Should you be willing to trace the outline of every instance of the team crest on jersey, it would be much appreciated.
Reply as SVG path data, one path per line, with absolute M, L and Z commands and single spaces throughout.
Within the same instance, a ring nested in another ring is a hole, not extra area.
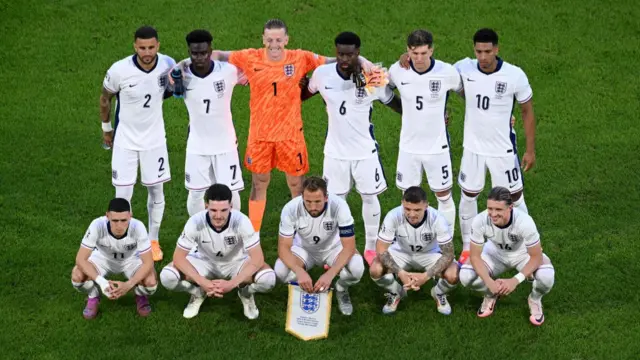
M 332 231 L 333 229 L 333 222 L 331 221 L 326 221 L 328 222 L 323 222 L 323 228 L 327 231 Z
M 137 248 L 137 243 L 132 243 L 134 244 L 129 244 L 125 246 L 125 248 L 127 251 L 131 251 Z
M 495 86 L 495 91 L 497 95 L 502 95 L 506 93 L 507 89 L 507 83 L 505 82 L 496 81 Z
M 189 173 L 185 173 L 185 181 L 188 183 L 190 183 L 190 175 Z
M 460 172 L 460 180 L 461 182 L 465 182 L 466 180 L 466 174 L 464 172 Z
M 366 90 L 364 87 L 360 87 L 355 89 L 356 94 L 356 103 L 359 104 L 363 103 L 364 99 L 367 95 Z
M 160 88 L 166 88 L 167 82 L 167 76 L 163 75 L 160 75 L 158 78 L 158 84 Z
M 214 82 L 214 88 L 217 93 L 221 93 L 224 92 L 225 88 L 225 81 L 223 80 L 218 81 Z
M 521 239 L 518 235 L 514 234 L 508 234 L 508 237 L 511 242 L 515 243 L 520 241 Z
M 284 74 L 289 77 L 293 76 L 295 72 L 295 68 L 293 64 L 286 64 L 284 67 Z
M 440 91 L 441 87 L 441 81 L 439 80 L 430 80 L 429 83 L 429 88 L 432 94 L 433 93 L 437 93 Z
M 434 234 L 432 233 L 424 233 L 420 235 L 423 242 L 431 242 L 433 240 L 434 236 Z
M 404 175 L 400 172 L 397 172 L 396 174 L 396 178 L 398 182 L 402 182 L 403 176 Z
M 117 170 L 112 170 L 112 178 L 115 180 L 119 179 L 118 178 L 118 174 Z
M 306 313 L 310 314 L 314 313 L 319 310 L 320 300 L 320 294 L 312 294 L 301 292 L 300 306 L 302 310 Z
M 225 239 L 224 240 L 226 245 L 235 245 L 237 241 L 236 237 L 234 236 L 227 236 L 223 238 Z

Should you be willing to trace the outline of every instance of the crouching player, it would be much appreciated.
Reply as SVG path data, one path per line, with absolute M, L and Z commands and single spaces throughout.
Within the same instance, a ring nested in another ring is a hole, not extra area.
M 110 299 L 114 300 L 126 295 L 133 287 L 136 297 L 137 312 L 141 316 L 148 316 L 152 310 L 147 298 L 157 290 L 157 281 L 153 265 L 151 246 L 145 226 L 141 221 L 132 218 L 130 204 L 125 198 L 116 198 L 110 201 L 106 215 L 92 221 L 82 241 L 76 257 L 76 264 L 72 271 L 72 284 L 78 291 L 88 293 L 87 303 L 83 313 L 84 319 L 92 319 L 96 317 L 100 300 L 100 290 Z M 126 282 L 108 280 L 106 276 L 123 274 L 128 278 Z
M 406 294 L 406 289 L 417 290 L 430 279 L 439 278 L 435 286 L 431 288 L 430 294 L 436 302 L 438 311 L 445 315 L 451 314 L 451 307 L 447 299 L 447 293 L 454 289 L 458 281 L 458 267 L 454 259 L 453 230 L 441 213 L 429 206 L 426 192 L 418 186 L 411 186 L 403 194 L 402 205 L 391 210 L 385 217 L 376 246 L 377 256 L 370 269 L 370 274 L 375 283 L 388 291 L 386 295 L 388 300 L 383 309 L 383 314 L 390 314 L 395 312 L 400 301 Z M 394 279 L 394 275 L 402 281 L 404 287 Z M 418 273 L 406 272 L 417 269 Z
M 358 283 L 364 274 L 364 264 L 362 256 L 357 252 L 354 231 L 354 221 L 346 201 L 336 195 L 328 195 L 326 181 L 319 177 L 309 177 L 303 183 L 303 193 L 286 204 L 281 213 L 278 247 L 278 258 L 274 267 L 278 280 L 285 283 L 296 281 L 303 290 L 309 293 L 328 291 L 335 276 L 340 275 L 335 285 L 340 312 L 344 315 L 351 315 L 354 309 L 347 288 Z M 330 265 L 330 268 L 313 284 L 308 271 L 315 266 Z
M 460 280 L 463 285 L 484 294 L 484 299 L 477 313 L 478 317 L 486 317 L 492 314 L 498 297 L 508 295 L 514 291 L 519 284 L 526 279 L 533 280 L 532 291 L 527 300 L 530 310 L 530 322 L 537 326 L 541 325 L 544 321 L 541 299 L 554 285 L 555 270 L 550 260 L 542 251 L 539 234 L 532 218 L 525 212 L 514 207 L 510 191 L 504 187 L 494 187 L 488 195 L 487 209 L 473 218 L 471 234 L 470 262 L 463 265 L 460 271 Z M 498 275 L 513 269 L 519 271 L 516 276 L 506 279 L 499 279 Z
M 205 191 L 206 209 L 193 215 L 187 222 L 183 232 L 178 241 L 173 257 L 173 262 L 164 267 L 160 274 L 161 284 L 169 290 L 191 293 L 191 298 L 183 313 L 184 318 L 195 318 L 206 297 L 221 297 L 238 287 L 238 295 L 243 305 L 245 316 L 250 319 L 257 319 L 260 313 L 254 302 L 254 293 L 267 293 L 275 286 L 276 278 L 274 272 L 264 261 L 264 256 L 260 244 L 259 234 L 255 231 L 248 217 L 239 211 L 231 209 L 232 192 L 225 184 L 214 184 Z

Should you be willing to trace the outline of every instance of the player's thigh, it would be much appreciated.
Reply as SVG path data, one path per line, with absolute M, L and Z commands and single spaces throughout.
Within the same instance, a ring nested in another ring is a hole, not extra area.
M 228 280 L 236 276 L 249 261 L 249 257 L 244 257 L 231 261 L 217 264 L 215 271 L 216 278 L 224 279 Z
M 132 257 L 122 262 L 122 272 L 125 276 L 128 279 L 132 278 L 139 270 L 142 266 L 142 260 L 137 256 L 132 256 Z
M 412 186 L 420 186 L 422 179 L 422 170 L 421 157 L 425 155 L 407 153 L 401 150 L 400 149 L 398 156 L 396 174 L 396 186 L 403 191 Z
M 166 182 L 171 179 L 170 167 L 167 146 L 163 145 L 149 150 L 140 151 L 141 180 L 143 185 L 150 186 Z
M 520 255 L 512 258 L 510 262 L 511 267 L 516 269 L 519 271 L 521 271 L 530 259 L 530 255 L 528 253 L 524 253 Z M 550 258 L 545 254 L 543 252 L 543 259 L 541 265 L 552 265 Z
M 120 264 L 116 262 L 108 260 L 105 254 L 104 256 L 100 251 L 93 251 L 88 260 L 94 266 L 100 276 L 106 277 L 109 275 L 122 273 L 122 270 Z
M 248 143 L 245 154 L 245 167 L 253 173 L 260 174 L 270 173 L 275 166 L 276 162 L 275 148 L 276 142 L 258 141 L 252 141 Z
M 487 158 L 487 166 L 491 175 L 492 187 L 501 186 L 509 189 L 510 193 L 515 193 L 521 191 L 523 187 L 522 175 L 520 170 L 519 161 L 517 155 L 513 154 L 513 155 L 502 157 L 495 157 Z
M 341 160 L 335 159 L 325 156 L 323 163 L 323 178 L 327 184 L 327 188 L 329 193 L 337 195 L 342 195 L 347 194 L 350 190 L 352 185 L 351 170 L 351 160 Z
M 213 162 L 213 156 L 205 155 L 191 154 L 187 153 L 185 161 L 185 185 L 186 189 L 195 191 L 204 190 L 214 183 L 215 179 L 214 179 L 212 170 Z
M 211 262 L 207 259 L 203 257 L 197 252 L 190 252 L 186 258 L 189 263 L 197 270 L 198 274 L 208 279 L 214 278 L 215 274 L 215 268 Z M 192 280 L 191 278 L 187 280 Z
M 401 251 L 391 248 L 389 248 L 388 251 L 394 261 L 398 266 L 401 269 L 408 271 L 413 269 L 412 264 L 412 256 Z M 420 269 L 415 269 L 418 270 Z
M 128 186 L 136 184 L 137 176 L 139 155 L 139 151 L 129 150 L 118 146 L 114 146 L 112 152 L 112 160 L 111 164 L 112 168 L 112 184 L 115 186 Z
M 478 193 L 482 191 L 485 185 L 486 167 L 486 158 L 483 156 L 464 149 L 461 161 L 458 183 L 462 190 L 472 193 Z
M 276 167 L 280 170 L 291 176 L 302 176 L 309 171 L 308 154 L 304 137 L 299 136 L 294 139 L 276 142 Z
M 436 193 L 451 189 L 453 185 L 453 174 L 450 154 L 448 151 L 443 153 L 426 155 L 422 163 L 427 175 L 427 181 L 432 192 Z
M 500 252 L 495 246 L 492 242 L 486 242 L 481 255 L 481 258 L 487 267 L 492 278 L 496 278 L 506 271 L 512 269 L 508 258 L 502 254 Z
M 315 266 L 320 263 L 316 261 L 315 257 L 308 251 L 302 247 L 294 244 L 291 248 L 291 252 L 301 261 L 304 267 L 307 271 L 311 269 Z
M 240 191 L 244 189 L 244 184 L 242 176 L 242 171 L 237 150 L 225 153 L 214 156 L 214 171 L 216 183 L 225 184 L 233 191 Z
M 442 256 L 442 254 L 438 252 L 433 252 L 429 253 L 419 253 L 413 256 L 413 260 L 412 265 L 418 268 L 422 271 L 425 271 L 433 266 Z M 442 274 L 434 274 L 438 276 Z
M 351 168 L 352 176 L 354 180 L 356 189 L 361 195 L 375 195 L 384 192 L 387 188 L 387 184 L 382 165 L 378 157 L 373 157 L 363 160 L 358 160 L 351 163 Z

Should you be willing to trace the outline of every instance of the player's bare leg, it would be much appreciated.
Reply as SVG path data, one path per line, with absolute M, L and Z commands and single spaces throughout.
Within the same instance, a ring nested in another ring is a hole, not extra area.
M 289 187 L 291 198 L 294 198 L 301 195 L 303 190 L 302 185 L 302 184 L 304 180 L 304 176 L 294 176 L 287 174 L 285 174 L 288 187 Z
M 524 199 L 523 190 L 518 191 L 518 192 L 511 194 L 511 196 L 514 207 L 528 214 L 528 209 L 525 203 Z
M 455 288 L 458 281 L 459 268 L 454 260 L 444 272 L 436 285 L 431 290 L 431 295 L 437 305 L 438 312 L 445 315 L 450 315 L 452 310 L 447 298 L 447 294 Z
M 150 274 L 138 285 L 134 289 L 136 305 L 137 311 L 140 316 L 145 317 L 151 313 L 152 309 L 150 303 L 149 305 L 148 296 L 153 295 L 157 289 L 157 279 L 155 271 L 156 270 L 152 270 Z
M 269 265 L 264 264 L 254 275 L 251 283 L 245 284 L 241 284 L 238 291 L 238 295 L 243 305 L 244 314 L 248 319 L 252 320 L 259 317 L 259 311 L 255 303 L 254 295 L 256 292 L 261 293 L 265 293 L 271 291 L 275 285 L 276 281 L 276 275 Z
M 459 206 L 459 213 L 461 233 L 463 245 L 463 250 L 458 261 L 460 266 L 467 262 L 469 257 L 470 241 L 471 228 L 473 219 L 478 213 L 477 201 L 478 193 L 473 193 L 462 190 L 461 199 Z
M 249 217 L 254 227 L 255 231 L 259 232 L 261 227 L 266 205 L 267 191 L 271 177 L 271 173 L 252 173 L 252 184 L 249 203 Z
M 445 217 L 453 232 L 455 228 L 456 209 L 452 194 L 451 189 L 441 191 L 435 193 L 438 203 L 438 211 Z
M 163 188 L 163 183 L 147 186 L 148 193 L 147 206 L 149 217 L 149 238 L 151 243 L 153 259 L 156 262 L 163 260 L 163 253 L 159 244 L 159 232 L 165 208 L 165 200 Z
M 373 281 L 379 286 L 389 291 L 385 295 L 387 301 L 382 310 L 384 314 L 391 314 L 395 312 L 402 298 L 406 296 L 406 290 L 395 279 L 393 274 L 385 272 L 386 270 L 377 257 L 372 262 L 369 269 L 370 275 Z
M 87 303 L 83 311 L 83 317 L 88 320 L 93 319 L 97 316 L 100 299 L 100 292 L 97 285 L 91 280 L 76 266 L 74 266 L 71 276 L 73 286 L 80 292 L 86 293 L 88 294 Z

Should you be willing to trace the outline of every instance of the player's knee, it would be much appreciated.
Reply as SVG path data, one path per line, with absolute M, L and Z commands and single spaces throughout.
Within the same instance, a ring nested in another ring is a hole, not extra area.
M 358 281 L 363 277 L 365 268 L 364 267 L 364 262 L 362 256 L 357 254 L 352 257 L 350 261 L 346 267 L 342 269 L 341 274 L 341 278 L 348 278 L 353 280 Z
M 274 267 L 274 272 L 276 277 L 278 281 L 282 283 L 286 283 L 289 282 L 290 275 L 291 271 L 280 259 L 277 259 L 275 264 Z
M 472 287 L 472 286 L 474 282 L 478 277 L 476 272 L 475 271 L 472 267 L 467 265 L 463 265 L 460 270 L 458 277 L 459 278 L 459 282 L 465 287 Z
M 143 280 L 141 285 L 145 287 L 157 287 L 157 279 L 155 273 L 155 271 L 152 271 L 150 275 L 148 276 Z
M 169 290 L 174 290 L 178 285 L 181 279 L 177 270 L 169 266 L 165 266 L 162 270 L 160 274 L 160 281 L 163 287 Z
M 369 272 L 371 279 L 375 281 L 377 279 L 381 278 L 383 274 L 383 268 L 378 261 L 374 261 L 370 268 L 369 267 Z
M 466 200 L 473 201 L 477 200 L 479 193 L 474 193 L 463 190 L 463 194 L 469 199 Z
M 458 283 L 459 281 L 459 272 L 458 268 L 455 264 L 454 260 L 454 264 L 447 269 L 444 274 L 444 279 L 450 284 L 454 285 Z
M 72 282 L 75 283 L 82 283 L 86 281 L 87 277 L 76 265 L 72 270 L 71 277 Z
M 148 194 L 148 202 L 152 202 L 156 204 L 158 204 L 164 202 L 165 200 L 164 198 L 163 183 L 159 183 L 161 184 L 158 184 L 147 186 Z
M 521 190 L 517 192 L 512 194 L 511 195 L 512 202 L 516 202 L 517 201 L 522 197 L 523 191 Z
M 269 292 L 275 287 L 276 281 L 276 275 L 273 269 L 266 269 L 258 272 L 255 276 L 255 281 L 254 286 L 258 292 L 263 293 Z
M 361 195 L 362 203 L 368 205 L 373 205 L 377 203 L 375 202 L 379 202 L 378 197 L 377 195 L 365 195 L 363 194 Z
M 550 291 L 554 285 L 555 279 L 555 271 L 552 265 L 541 265 L 535 273 L 534 275 L 535 281 L 535 285 L 540 291 L 545 293 Z

